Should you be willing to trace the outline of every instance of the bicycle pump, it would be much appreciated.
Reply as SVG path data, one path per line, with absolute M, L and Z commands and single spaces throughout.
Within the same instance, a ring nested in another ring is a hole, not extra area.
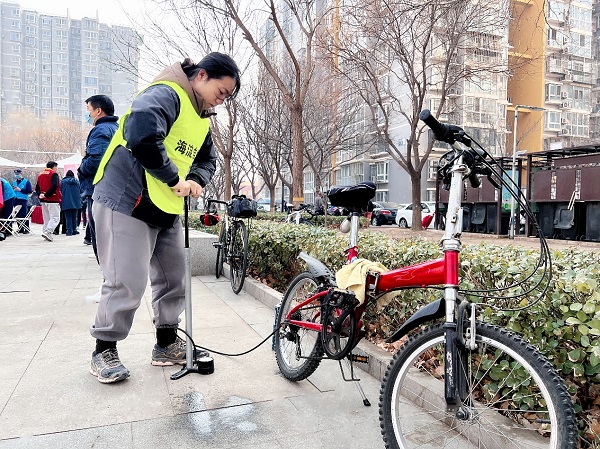
M 169 376 L 173 381 L 181 378 L 190 373 L 197 373 L 206 375 L 214 373 L 214 359 L 209 356 L 203 356 L 196 359 L 195 354 L 195 346 L 192 340 L 192 313 L 191 290 L 191 267 L 189 241 L 189 227 L 188 216 L 189 196 L 184 197 L 184 244 L 185 266 L 185 316 L 186 340 L 186 365 L 179 371 Z

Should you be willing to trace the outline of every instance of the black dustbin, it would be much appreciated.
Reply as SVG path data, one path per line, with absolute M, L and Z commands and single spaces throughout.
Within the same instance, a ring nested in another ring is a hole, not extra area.
M 590 202 L 586 204 L 586 210 L 585 214 L 586 218 L 586 229 L 585 236 L 586 240 L 595 241 L 600 241 L 600 202 Z

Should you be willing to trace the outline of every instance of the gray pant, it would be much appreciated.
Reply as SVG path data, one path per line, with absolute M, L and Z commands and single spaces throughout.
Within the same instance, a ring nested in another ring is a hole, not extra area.
M 60 221 L 60 214 L 61 208 L 60 203 L 55 203 L 41 202 L 42 207 L 43 223 L 43 232 L 48 232 L 52 234 L 54 230 Z
M 119 341 L 126 338 L 131 328 L 135 312 L 140 305 L 149 277 L 151 282 L 154 323 L 156 327 L 177 327 L 180 316 L 184 309 L 185 289 L 185 269 L 184 242 L 181 222 L 178 218 L 173 227 L 165 229 L 151 226 L 140 220 L 112 210 L 94 201 L 93 208 L 98 254 L 100 266 L 104 278 L 95 323 L 91 330 L 91 334 L 94 338 L 109 341 Z

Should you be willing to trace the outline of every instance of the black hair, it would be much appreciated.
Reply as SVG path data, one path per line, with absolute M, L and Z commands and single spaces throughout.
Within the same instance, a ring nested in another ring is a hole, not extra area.
M 101 108 L 106 115 L 110 116 L 114 116 L 114 104 L 112 100 L 108 96 L 104 95 L 94 95 L 85 100 L 85 103 L 88 104 L 89 102 L 94 109 Z
M 50 168 L 51 169 L 57 166 L 58 166 L 57 162 L 53 161 L 49 161 L 46 165 L 46 168 Z
M 236 96 L 241 86 L 241 80 L 240 71 L 236 63 L 229 55 L 217 52 L 211 52 L 198 63 L 194 64 L 189 57 L 183 61 L 181 65 L 184 72 L 190 80 L 196 77 L 198 73 L 201 69 L 205 70 L 209 78 L 221 79 L 228 76 L 235 80 L 235 87 L 232 95 L 232 99 Z
M 74 177 L 74 174 L 72 170 L 68 170 L 65 176 L 68 177 Z

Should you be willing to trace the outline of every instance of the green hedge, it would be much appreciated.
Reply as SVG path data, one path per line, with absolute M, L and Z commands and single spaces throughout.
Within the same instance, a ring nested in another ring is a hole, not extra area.
M 553 278 L 545 298 L 522 311 L 510 312 L 499 312 L 488 307 L 483 307 L 484 321 L 505 326 L 517 332 L 539 349 L 554 364 L 565 380 L 575 402 L 581 431 L 588 440 L 596 440 L 593 430 L 600 427 L 600 295 L 597 288 L 600 277 L 600 256 L 593 251 L 570 250 L 552 251 Z M 344 250 L 348 247 L 347 235 L 339 233 L 336 229 L 287 224 L 266 220 L 253 220 L 249 237 L 250 248 L 249 265 L 251 275 L 264 281 L 277 290 L 284 291 L 291 279 L 305 268 L 298 258 L 299 251 L 305 251 L 323 262 L 336 272 L 345 262 Z M 461 288 L 478 290 L 508 286 L 519 280 L 535 266 L 539 252 L 513 246 L 482 243 L 478 245 L 464 245 L 461 255 Z M 439 245 L 419 238 L 404 240 L 389 239 L 383 233 L 361 233 L 359 239 L 360 257 L 379 262 L 389 268 L 418 263 L 441 256 Z M 390 304 L 380 311 L 373 307 L 366 309 L 365 321 L 372 338 L 386 338 L 420 307 L 440 297 L 441 291 L 432 289 L 416 289 L 402 291 Z M 490 299 L 469 298 L 487 304 L 505 305 Z M 538 280 L 536 275 L 525 286 L 532 285 Z M 537 295 L 533 293 L 525 299 L 532 302 Z

